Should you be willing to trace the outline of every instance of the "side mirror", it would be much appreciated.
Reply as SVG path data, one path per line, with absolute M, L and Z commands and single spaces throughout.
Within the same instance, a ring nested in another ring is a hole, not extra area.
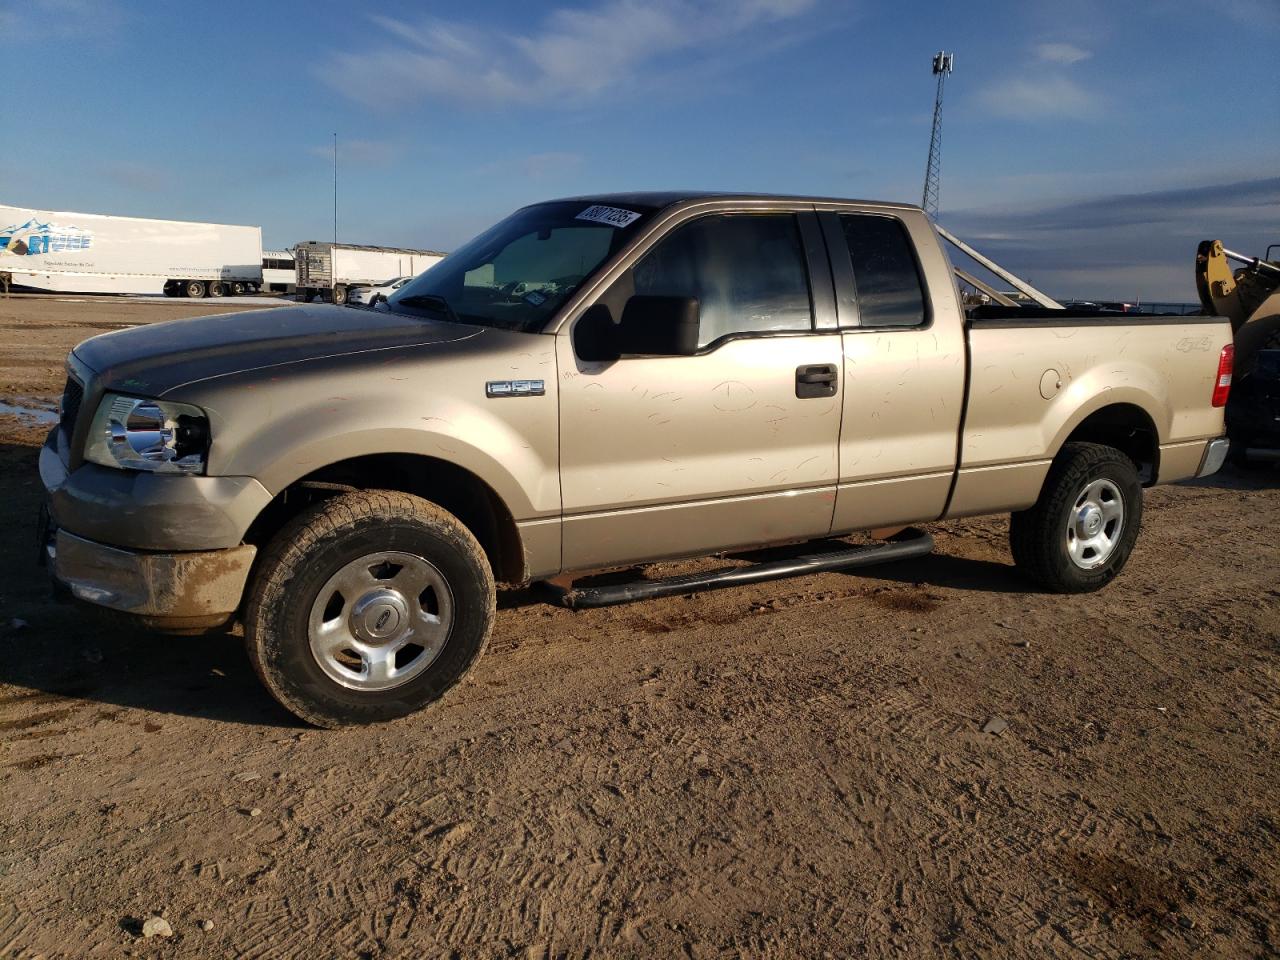
M 614 337 L 617 353 L 621 355 L 660 356 L 692 356 L 698 351 L 699 323 L 699 301 L 692 297 L 634 295 L 628 299 Z

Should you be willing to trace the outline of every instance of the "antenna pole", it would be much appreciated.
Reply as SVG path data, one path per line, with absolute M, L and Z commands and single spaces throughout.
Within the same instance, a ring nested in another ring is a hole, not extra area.
M 338 241 L 338 150 L 337 135 L 335 131 L 333 136 L 334 172 L 334 197 L 333 201 L 334 243 L 336 245 Z
M 935 221 L 938 217 L 940 188 L 941 126 L 945 78 L 952 72 L 954 55 L 940 51 L 932 60 L 932 73 L 937 77 L 937 81 L 930 146 L 923 191 L 922 206 L 928 216 Z

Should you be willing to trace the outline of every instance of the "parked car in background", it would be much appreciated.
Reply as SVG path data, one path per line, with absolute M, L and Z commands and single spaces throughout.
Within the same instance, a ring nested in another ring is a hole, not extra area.
M 381 299 L 386 299 L 393 292 L 411 280 L 412 276 L 394 278 L 376 285 L 355 287 L 348 290 L 348 305 L 370 306 Z

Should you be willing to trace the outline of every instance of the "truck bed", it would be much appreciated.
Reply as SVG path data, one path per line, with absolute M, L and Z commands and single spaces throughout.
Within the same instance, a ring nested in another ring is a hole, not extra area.
M 1078 311 L 1040 307 L 1008 307 L 997 305 L 985 305 L 966 310 L 971 325 L 982 324 L 1009 326 L 1027 325 L 1032 326 L 1101 325 L 1115 326 L 1184 324 L 1203 323 L 1218 324 L 1226 321 L 1224 317 L 1204 315 L 1122 313 L 1118 311 Z

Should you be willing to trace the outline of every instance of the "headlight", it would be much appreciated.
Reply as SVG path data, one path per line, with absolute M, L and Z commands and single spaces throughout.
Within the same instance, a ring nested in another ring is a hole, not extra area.
M 108 393 L 103 398 L 91 423 L 84 456 L 89 461 L 108 466 L 156 472 L 193 474 L 203 472 L 209 440 L 208 418 L 202 409 L 186 404 L 137 398 Z

